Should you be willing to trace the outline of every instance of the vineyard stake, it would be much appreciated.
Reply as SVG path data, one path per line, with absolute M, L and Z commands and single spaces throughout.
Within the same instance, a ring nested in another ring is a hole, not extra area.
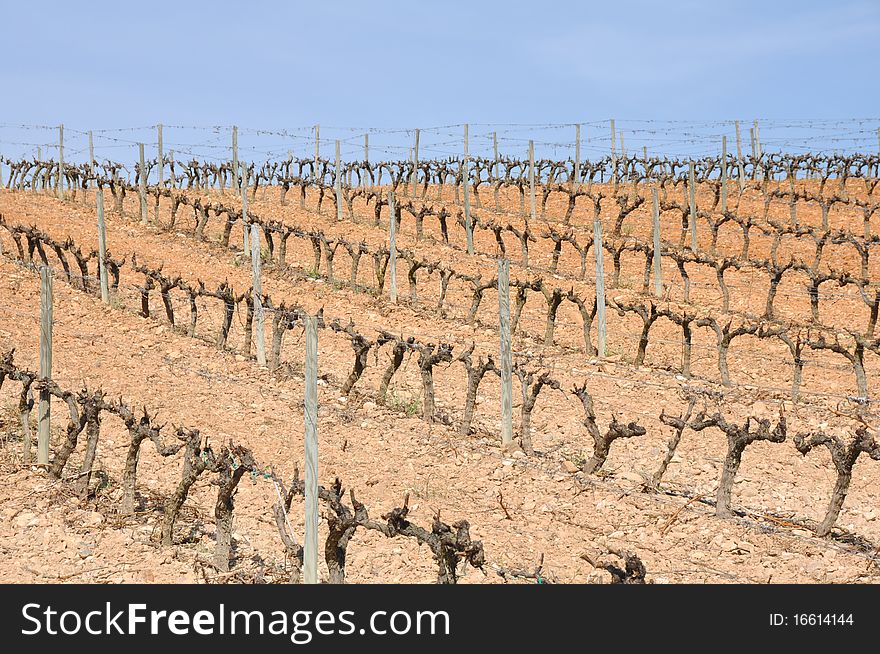
M 596 267 L 596 293 L 598 357 L 603 358 L 606 353 L 606 315 L 605 292 L 602 235 L 602 224 L 599 218 L 595 217 L 593 226 L 594 228 L 594 244 Z
M 698 246 L 697 239 L 696 189 L 694 163 L 692 159 L 689 163 L 688 192 L 689 211 L 691 240 L 691 249 L 696 252 Z
M 342 184 L 341 161 L 340 154 L 340 141 L 336 139 L 335 146 L 335 193 L 337 213 L 337 220 L 341 222 L 343 220 L 342 205 L 342 192 L 341 188 Z
M 722 139 L 721 175 L 721 202 L 722 212 L 727 212 L 727 199 L 728 191 L 727 186 L 728 182 L 727 167 L 727 136 L 723 134 Z
M 750 142 L 753 160 L 756 162 L 753 164 L 752 177 L 753 181 L 757 180 L 757 164 L 756 160 L 757 156 L 757 149 L 755 137 L 755 131 L 753 126 L 750 130 Z
M 42 266 L 40 270 L 41 281 L 40 310 L 41 325 L 40 332 L 40 377 L 44 380 L 50 379 L 52 372 L 52 342 L 53 320 L 53 280 L 51 267 Z M 51 421 L 50 412 L 50 392 L 44 387 L 39 390 L 37 465 L 49 465 L 50 425 Z
M 162 187 L 164 183 L 163 143 L 162 140 L 162 124 L 157 124 L 157 152 L 158 173 L 157 190 L 154 215 L 154 219 L 157 225 L 159 224 L 160 196 L 159 191 Z
M 250 250 L 252 265 L 253 303 L 253 316 L 255 332 L 255 346 L 258 365 L 265 367 L 266 365 L 264 314 L 261 297 L 262 293 L 261 278 L 261 253 L 259 229 L 256 223 L 252 222 L 250 226 Z M 246 231 L 248 228 L 246 211 L 247 207 L 246 202 L 248 178 L 247 168 L 243 169 L 243 219 Z
M 306 316 L 305 321 L 306 349 L 304 395 L 304 439 L 305 461 L 304 491 L 305 499 L 304 552 L 303 572 L 305 584 L 318 584 L 317 573 L 318 539 L 318 453 L 317 410 L 318 328 L 316 316 Z
M 59 199 L 64 199 L 64 156 L 63 135 L 64 129 L 63 124 L 59 124 L 59 168 L 57 188 L 57 195 Z
M 535 221 L 536 217 L 536 201 L 535 178 L 535 168 L 534 145 L 534 141 L 529 139 L 529 179 L 530 201 L 530 218 Z
M 499 163 L 498 147 L 497 132 L 493 132 L 493 142 L 494 164 L 494 173 L 497 180 Z M 878 129 L 878 143 L 880 143 L 880 129 Z
M 102 300 L 105 304 L 109 304 L 109 286 L 107 277 L 106 262 L 106 235 L 104 205 L 104 196 L 102 188 L 98 188 L 96 192 L 97 218 L 99 260 L 99 274 Z
M 250 230 L 252 268 L 254 288 L 253 293 L 254 313 L 255 341 L 257 364 L 262 367 L 266 366 L 264 314 L 261 298 L 261 259 L 259 230 L 256 223 L 251 223 Z
M 238 130 L 237 126 L 232 126 L 232 171 L 231 186 L 233 193 L 239 188 L 238 177 L 238 170 L 239 166 L 238 159 Z
M 490 177 L 493 187 L 493 198 L 494 196 L 496 210 L 500 208 L 499 201 L 499 186 L 496 182 L 500 181 L 500 164 L 498 154 L 498 149 L 497 132 L 492 131 L 493 151 L 493 163 L 490 169 L 491 173 Z
M 575 157 L 574 174 L 574 178 L 572 187 L 576 190 L 580 186 L 581 176 L 580 168 L 581 160 L 581 125 L 576 123 Z
M 414 159 L 413 161 L 414 165 L 412 189 L 412 195 L 415 199 L 417 191 L 418 174 L 419 156 L 420 129 L 415 129 L 414 150 Z
M 762 152 L 760 142 L 758 119 L 754 119 L 754 141 L 755 155 L 758 162 L 762 157 Z M 757 166 L 757 172 L 756 172 L 758 181 L 763 181 L 764 176 L 763 167 L 760 163 Z
M 467 249 L 468 254 L 474 254 L 473 231 L 470 212 L 469 185 L 469 165 L 468 142 L 468 124 L 464 124 L 464 156 L 461 164 L 462 168 L 463 201 L 464 203 L 464 216 L 466 233 Z
M 512 366 L 511 343 L 509 285 L 509 260 L 501 258 L 498 262 L 498 283 L 500 334 L 501 390 L 501 438 L 503 447 L 511 445 L 513 441 L 512 414 Z
M 389 215 L 389 258 L 388 262 L 389 272 L 389 291 L 390 301 L 393 305 L 397 303 L 397 257 L 396 238 L 397 224 L 395 213 L 395 200 L 393 191 L 388 191 Z
M 164 184 L 164 162 L 163 139 L 163 125 L 158 123 L 157 128 L 158 154 L 158 183 L 161 188 Z M 157 221 L 158 219 L 158 206 L 157 208 Z
M 654 280 L 654 292 L 657 297 L 661 297 L 663 293 L 662 268 L 660 232 L 659 207 L 657 187 L 652 187 L 652 208 L 653 230 L 653 258 Z
M 319 135 L 320 131 L 320 125 L 318 124 L 314 125 L 315 142 L 315 152 L 313 174 L 313 181 L 317 186 L 318 178 L 318 169 L 320 152 L 319 145 L 320 139 Z
M 94 166 L 95 162 L 93 140 L 93 134 L 91 130 L 89 130 L 88 135 L 89 159 L 89 169 L 91 173 L 94 173 Z
M 141 223 L 145 225 L 148 223 L 148 219 L 146 195 L 146 169 L 143 143 L 139 143 L 139 160 L 140 164 L 139 175 L 139 194 L 141 217 Z
M 742 143 L 740 121 L 736 120 L 735 124 L 737 151 L 738 184 L 741 195 L 744 190 L 744 186 L 745 182 L 744 177 L 744 170 L 742 154 Z
M 242 163 L 242 173 L 238 178 L 240 182 L 240 194 L 242 206 L 243 240 L 243 254 L 246 255 L 250 252 L 249 227 L 247 220 L 247 167 Z
M 365 173 L 362 182 L 363 185 L 366 189 L 367 181 L 366 170 L 369 166 L 369 134 L 365 132 L 364 137 L 364 151 Z
M 617 167 L 616 144 L 616 135 L 615 120 L 611 118 L 610 122 L 611 144 L 611 155 L 612 177 L 612 182 L 616 188 L 617 185 Z

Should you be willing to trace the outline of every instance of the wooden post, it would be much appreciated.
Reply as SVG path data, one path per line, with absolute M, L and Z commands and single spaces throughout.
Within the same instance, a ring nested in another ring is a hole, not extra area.
M 492 187 L 494 200 L 495 200 L 495 209 L 497 212 L 500 208 L 499 199 L 499 184 L 496 183 L 500 180 L 500 164 L 498 156 L 497 132 L 492 132 L 493 152 L 493 161 L 489 168 L 489 181 Z
M 313 182 L 317 184 L 318 180 L 318 171 L 320 151 L 319 146 L 320 139 L 319 135 L 320 131 L 320 127 L 318 123 L 314 126 L 315 142 L 315 154 L 314 159 Z
M 337 213 L 337 221 L 343 221 L 342 198 L 342 192 L 341 188 L 342 184 L 341 159 L 340 154 L 340 141 L 336 139 L 335 146 L 335 193 Z
M 727 212 L 727 201 L 728 191 L 727 187 L 728 183 L 727 164 L 727 136 L 723 134 L 722 139 L 721 173 L 721 204 L 722 212 Z
M 389 273 L 389 291 L 390 301 L 393 305 L 397 303 L 397 263 L 396 235 L 397 227 L 395 201 L 393 190 L 388 192 L 389 212 L 389 259 L 388 263 Z
M 154 207 L 154 222 L 159 226 L 160 196 L 159 190 L 164 186 L 164 158 L 162 136 L 162 124 L 157 124 L 157 154 L 158 174 L 156 192 L 156 197 Z
M 98 188 L 96 192 L 97 218 L 98 240 L 99 268 L 99 273 L 101 293 L 102 300 L 105 304 L 109 304 L 109 286 L 106 267 L 106 234 L 104 208 L 104 198 L 103 189 Z
M 250 230 L 253 288 L 254 320 L 254 333 L 257 362 L 259 366 L 266 366 L 264 311 L 262 306 L 261 269 L 261 253 L 259 229 L 257 223 L 251 223 Z
M 415 199 L 417 193 L 418 179 L 419 153 L 420 129 L 415 129 L 414 150 L 414 156 L 413 158 L 414 166 L 412 188 L 412 195 Z
M 370 167 L 370 137 L 369 133 L 364 134 L 364 174 L 363 176 L 364 188 L 367 188 L 367 171 Z
M 512 412 L 512 364 L 509 287 L 509 260 L 501 258 L 498 262 L 498 283 L 500 334 L 501 391 L 501 438 L 503 448 L 511 445 L 513 441 Z
M 581 124 L 576 124 L 575 155 L 573 188 L 576 189 L 579 187 L 581 180 L 581 172 L 580 168 L 581 160 Z
M 40 335 L 40 377 L 45 380 L 51 378 L 52 370 L 52 341 L 53 319 L 53 283 L 52 270 L 47 265 L 40 268 L 41 282 L 40 309 L 41 322 Z M 38 441 L 37 464 L 42 465 L 49 465 L 50 423 L 50 395 L 48 390 L 42 388 L 39 393 L 38 426 Z
M 530 200 L 530 218 L 535 221 L 536 217 L 536 201 L 535 178 L 535 168 L 534 145 L 534 141 L 529 139 L 529 178 Z
M 688 185 L 689 189 L 688 196 L 690 225 L 691 239 L 691 247 L 692 251 L 696 252 L 698 247 L 697 238 L 697 214 L 695 174 L 693 159 L 689 163 L 689 174 Z
M 762 151 L 760 143 L 758 119 L 755 119 L 753 128 L 754 132 L 754 143 L 755 157 L 760 161 L 762 155 Z M 756 173 L 758 181 L 763 181 L 764 176 L 763 167 L 761 164 L 757 164 L 757 169 Z
M 238 177 L 239 162 L 238 161 L 238 128 L 234 125 L 232 128 L 232 171 L 231 184 L 233 193 L 239 188 Z
M 742 155 L 742 143 L 740 121 L 736 120 L 735 123 L 736 141 L 737 149 L 737 162 L 738 182 L 740 193 L 744 191 L 745 180 L 744 177 L 744 169 Z
M 261 252 L 259 228 L 255 222 L 248 225 L 247 212 L 248 169 L 243 166 L 242 175 L 242 217 L 244 225 L 244 231 L 245 243 L 247 243 L 248 230 L 250 234 L 250 254 L 252 265 L 253 309 L 254 338 L 257 362 L 261 367 L 266 365 L 264 314 L 261 298 L 262 294 L 261 279 Z
M 94 168 L 95 162 L 93 140 L 93 134 L 91 130 L 89 130 L 88 135 L 89 159 L 89 168 L 90 172 L 94 173 Z
M 498 147 L 497 132 L 493 132 L 493 153 L 494 159 L 493 172 L 493 176 L 497 182 L 500 170 L 500 164 L 499 160 Z M 878 130 L 878 139 L 880 139 L 880 130 Z
M 63 135 L 64 129 L 63 124 L 59 124 L 59 166 L 57 190 L 57 195 L 59 199 L 64 199 L 64 156 Z
M 652 187 L 652 209 L 653 231 L 653 260 L 654 282 L 654 295 L 660 298 L 663 294 L 662 267 L 661 251 L 660 228 L 660 216 L 658 194 L 656 186 Z
M 316 316 L 306 316 L 305 321 L 306 351 L 304 393 L 304 439 L 305 461 L 304 489 L 305 501 L 304 547 L 303 577 L 306 584 L 318 584 L 317 573 L 318 543 L 318 447 L 317 416 L 318 326 Z
M 139 193 L 141 216 L 141 224 L 147 224 L 148 220 L 146 193 L 146 169 L 143 143 L 139 143 L 139 161 L 140 165 L 139 174 Z
M 594 220 L 594 246 L 596 266 L 596 276 L 595 280 L 596 292 L 597 342 L 598 356 L 601 358 L 606 355 L 606 315 L 605 292 L 604 269 L 603 249 L 602 240 L 602 222 L 597 216 Z
M 158 124 L 157 127 L 158 155 L 158 184 L 160 188 L 164 185 L 164 161 L 163 138 L 163 128 L 162 124 Z
M 242 205 L 243 239 L 243 252 L 245 255 L 250 252 L 250 243 L 249 234 L 250 230 L 247 218 L 247 191 L 248 185 L 247 174 L 247 167 L 242 164 L 242 173 L 240 177 L 240 194 Z
M 750 130 L 750 144 L 752 153 L 753 161 L 757 156 L 757 150 L 756 145 L 754 128 L 752 127 Z M 757 163 L 753 165 L 752 177 L 753 181 L 757 179 Z
M 464 124 L 464 156 L 461 164 L 462 168 L 462 178 L 465 226 L 466 232 L 467 250 L 468 254 L 474 254 L 473 229 L 470 212 L 469 185 L 468 124 Z
M 612 181 L 616 187 L 617 179 L 617 165 L 616 142 L 616 138 L 615 119 L 610 119 L 611 145 L 611 154 L 612 176 Z

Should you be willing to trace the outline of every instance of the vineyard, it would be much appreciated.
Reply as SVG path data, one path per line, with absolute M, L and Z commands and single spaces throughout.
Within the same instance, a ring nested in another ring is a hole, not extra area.
M 1 576 L 9 580 L 297 582 L 304 573 L 303 529 L 308 529 L 308 345 L 311 328 L 317 333 L 318 576 L 322 581 L 480 583 L 874 582 L 880 569 L 879 417 L 873 407 L 880 380 L 880 187 L 880 156 L 763 154 L 680 159 L 617 154 L 592 160 L 464 156 L 421 160 L 381 161 L 289 157 L 265 162 L 142 159 L 136 164 L 4 158 L 0 207 L 0 433 L 5 438 Z M 40 401 L 52 407 L 47 463 L 37 463 Z M 51 376 L 39 371 L 45 359 L 46 284 L 52 289 Z

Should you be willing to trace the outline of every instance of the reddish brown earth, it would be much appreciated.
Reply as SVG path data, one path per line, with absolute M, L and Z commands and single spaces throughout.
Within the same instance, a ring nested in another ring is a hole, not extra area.
M 554 347 L 543 348 L 544 307 L 536 299 L 527 303 L 516 351 L 541 353 L 565 392 L 543 390 L 532 418 L 536 456 L 502 453 L 498 440 L 499 383 L 489 375 L 480 388 L 474 434 L 464 437 L 448 426 L 424 423 L 418 416 L 421 388 L 416 360 L 410 358 L 393 380 L 390 407 L 375 407 L 375 391 L 388 353 L 380 350 L 380 365 L 371 365 L 346 402 L 339 399 L 339 386 L 352 365 L 348 341 L 321 331 L 320 372 L 328 383 L 319 387 L 320 477 L 326 486 L 338 475 L 378 517 L 410 496 L 411 520 L 426 527 L 437 509 L 445 521 L 469 520 L 472 536 L 483 540 L 489 563 L 484 571 L 467 569 L 463 583 L 503 582 L 492 566 L 533 569 L 543 553 L 545 573 L 562 582 L 599 581 L 609 576 L 585 561 L 610 548 L 638 552 L 654 582 L 873 582 L 878 574 L 872 550 L 880 540 L 877 506 L 879 466 L 865 456 L 858 464 L 834 539 L 817 539 L 808 528 L 823 516 L 836 475 L 824 447 L 803 458 L 791 444 L 757 443 L 747 448 L 734 490 L 733 506 L 746 514 L 732 519 L 716 519 L 710 505 L 692 498 L 713 499 L 727 445 L 720 431 L 686 432 L 659 494 L 642 492 L 642 483 L 660 464 L 671 429 L 659 423 L 660 412 L 679 413 L 685 405 L 678 391 L 687 384 L 719 390 L 714 342 L 696 340 L 693 367 L 697 382 L 675 375 L 680 356 L 680 330 L 670 323 L 667 337 L 652 336 L 645 367 L 630 365 L 637 332 L 636 319 L 609 313 L 609 357 L 599 362 L 581 355 L 580 319 L 571 306 L 560 314 Z M 160 459 L 150 447 L 143 448 L 139 487 L 146 509 L 129 519 L 115 513 L 127 434 L 118 419 L 105 418 L 97 457 L 111 483 L 87 502 L 78 500 L 67 482 L 54 482 L 37 469 L 21 465 L 16 385 L 0 389 L 0 433 L 4 438 L 0 517 L 0 581 L 180 581 L 244 579 L 263 568 L 268 579 L 280 579 L 284 553 L 271 513 L 276 491 L 269 480 L 244 481 L 236 500 L 237 578 L 212 571 L 214 488 L 203 478 L 190 494 L 179 530 L 188 542 L 163 549 L 151 539 L 164 501 L 180 475 L 178 458 Z M 287 334 L 281 358 L 290 364 L 275 377 L 241 354 L 241 316 L 236 317 L 228 352 L 218 352 L 207 340 L 220 323 L 217 304 L 202 306 L 196 340 L 170 328 L 157 306 L 154 319 L 139 318 L 133 272 L 123 271 L 123 286 L 111 307 L 56 279 L 53 377 L 65 388 L 96 387 L 158 412 L 161 422 L 199 428 L 217 443 L 232 439 L 251 448 L 259 461 L 288 477 L 302 457 L 302 339 L 298 330 Z M 481 353 L 497 351 L 496 295 L 487 291 L 476 325 L 463 323 L 469 298 L 464 287 L 450 287 L 450 309 L 442 316 L 433 307 L 437 285 L 419 281 L 419 301 L 392 306 L 384 299 L 306 275 L 312 250 L 304 241 L 289 240 L 288 271 L 267 266 L 262 286 L 268 295 L 332 317 L 353 318 L 361 330 L 381 327 L 434 342 L 475 343 Z M 855 424 L 833 413 L 856 386 L 841 357 L 809 355 L 802 402 L 786 400 L 792 361 L 780 344 L 747 337 L 731 350 L 732 387 L 720 405 L 728 420 L 776 416 L 783 403 L 791 434 L 819 427 L 849 437 Z M 236 252 L 208 243 L 195 241 L 185 217 L 172 232 L 138 224 L 136 198 L 128 199 L 124 217 L 107 212 L 108 245 L 116 257 L 137 253 L 141 261 L 213 286 L 227 279 L 242 292 L 250 285 L 250 268 Z M 17 364 L 38 369 L 39 276 L 9 258 L 11 244 L 0 231 L 6 256 L 0 257 L 0 352 L 15 347 Z M 349 582 L 431 582 L 437 574 L 429 551 L 405 539 L 389 539 L 359 532 L 349 549 Z M 59 239 L 69 236 L 90 249 L 95 240 L 93 202 L 0 192 L 0 211 L 9 223 L 33 225 Z M 602 427 L 613 415 L 645 425 L 646 436 L 615 442 L 601 475 L 586 476 L 573 465 L 592 452 L 579 401 L 567 390 L 586 379 Z M 284 208 L 273 189 L 249 204 L 253 212 L 374 244 L 385 242 L 385 231 L 362 221 L 341 223 L 299 208 L 292 192 Z M 417 243 L 404 224 L 401 245 L 490 277 L 496 267 L 491 257 L 473 257 L 433 242 Z M 435 371 L 439 411 L 455 418 L 460 413 L 465 391 L 463 367 L 455 365 Z M 838 326 L 863 323 L 867 310 L 854 289 L 843 294 L 828 308 L 823 304 L 823 322 Z M 776 307 L 782 315 L 807 319 L 810 307 L 801 285 L 785 282 Z M 729 276 L 734 309 L 761 306 L 764 292 L 745 276 Z M 720 296 L 707 278 L 694 277 L 693 300 L 714 305 Z M 650 215 L 644 206 L 625 225 L 631 232 L 647 238 Z M 641 262 L 635 259 L 624 265 L 622 282 L 641 283 Z M 861 220 L 832 209 L 831 222 L 860 230 Z M 560 262 L 561 278 L 580 269 L 572 250 Z M 290 519 L 302 534 L 302 505 L 295 500 Z M 336 264 L 339 277 L 347 278 L 348 258 L 340 248 Z M 738 250 L 734 233 L 722 235 L 718 249 Z M 63 406 L 56 408 L 54 439 L 63 436 Z M 868 358 L 870 388 L 878 384 L 877 360 Z M 533 249 L 535 266 L 546 267 L 550 253 Z M 552 196 L 546 214 L 559 216 L 565 208 Z M 515 216 L 519 200 L 511 196 L 503 200 L 509 216 Z M 836 268 L 857 265 L 850 253 L 841 253 Z M 760 201 L 746 197 L 742 209 L 762 211 Z M 491 252 L 495 242 L 484 234 L 477 248 Z M 769 246 L 758 237 L 752 242 L 755 257 Z M 672 267 L 665 272 L 675 294 L 678 282 Z M 574 222 L 587 225 L 587 209 L 579 210 Z M 773 205 L 774 215 L 787 216 L 787 204 Z M 674 229 L 676 217 L 664 215 L 664 229 Z M 800 215 L 804 222 L 819 222 L 806 208 Z M 515 416 L 519 407 L 519 384 L 514 381 Z M 397 274 L 405 297 L 405 268 Z M 361 264 L 365 284 L 372 266 Z M 572 286 L 591 289 L 589 278 Z M 159 224 L 168 224 L 164 203 Z

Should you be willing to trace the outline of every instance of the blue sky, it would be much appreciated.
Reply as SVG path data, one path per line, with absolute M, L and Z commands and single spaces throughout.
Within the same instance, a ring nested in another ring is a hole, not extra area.
M 256 128 L 297 127 L 320 122 L 329 136 L 332 126 L 404 127 L 494 123 L 586 123 L 608 119 L 711 120 L 876 118 L 880 113 L 877 70 L 880 59 L 880 1 L 662 2 L 352 2 L 90 2 L 88 12 L 71 2 L 26 3 L 3 0 L 0 28 L 4 54 L 0 85 L 5 90 L 1 124 L 64 124 L 81 129 L 153 125 L 238 125 Z

